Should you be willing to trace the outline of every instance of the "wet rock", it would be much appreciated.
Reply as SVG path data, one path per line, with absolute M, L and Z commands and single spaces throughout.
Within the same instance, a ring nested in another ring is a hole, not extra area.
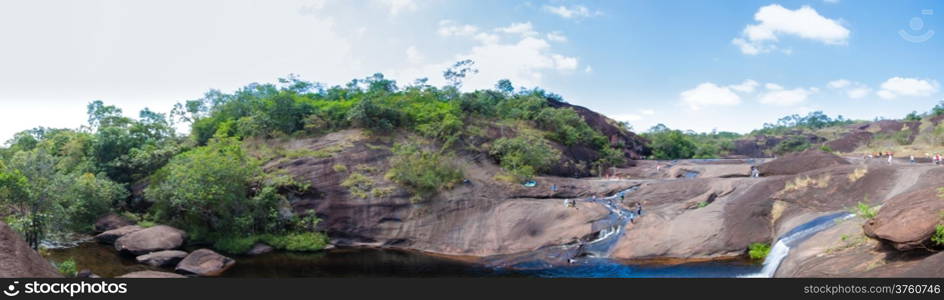
M 250 250 L 245 253 L 246 255 L 255 256 L 264 254 L 272 252 L 274 248 L 270 246 L 263 243 L 256 243 Z
M 168 226 L 161 225 L 148 228 L 128 234 L 116 240 L 115 245 L 116 250 L 125 253 L 129 253 L 136 256 L 158 251 L 177 249 L 183 244 L 186 236 L 184 232 L 178 229 Z
M 865 233 L 869 236 L 879 239 L 891 245 L 899 251 L 905 251 L 925 247 L 930 241 L 930 237 L 935 231 L 935 227 L 941 223 L 941 215 L 944 210 L 944 199 L 939 198 L 937 188 L 928 188 L 904 194 L 889 199 L 882 207 L 877 215 L 864 226 Z
M 114 213 L 111 213 L 98 219 L 94 225 L 94 229 L 96 233 L 100 233 L 135 224 L 133 222 L 124 217 Z
M 809 171 L 833 166 L 850 164 L 848 161 L 834 154 L 818 150 L 809 150 L 801 152 L 788 154 L 769 162 L 759 165 L 758 168 L 762 176 L 787 175 L 793 175 Z
M 176 250 L 167 250 L 147 254 L 136 257 L 137 262 L 140 263 L 156 267 L 171 267 L 175 266 L 188 255 L 187 252 Z
M 140 271 L 138 272 L 134 272 L 123 275 L 117 278 L 140 278 L 155 279 L 155 278 L 162 279 L 186 278 L 188 277 L 178 274 L 166 272 L 152 271 Z
M 35 251 L 30 248 L 25 241 L 4 222 L 0 222 L 0 278 L 60 278 L 62 277 L 58 272 L 51 264 Z
M 135 225 L 130 225 L 106 231 L 95 236 L 96 241 L 100 243 L 107 244 L 114 244 L 116 240 L 122 237 L 127 235 L 145 229 Z
M 235 261 L 228 257 L 223 256 L 209 249 L 200 249 L 195 251 L 182 260 L 177 266 L 175 270 L 180 273 L 191 274 L 206 277 L 214 277 L 219 276 L 234 265 Z

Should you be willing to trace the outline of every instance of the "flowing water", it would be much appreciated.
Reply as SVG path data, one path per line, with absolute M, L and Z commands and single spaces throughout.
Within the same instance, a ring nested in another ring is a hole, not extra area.
M 763 269 L 759 272 L 744 277 L 756 277 L 769 278 L 773 277 L 782 262 L 789 254 L 791 247 L 794 247 L 815 234 L 833 226 L 839 221 L 848 219 L 854 216 L 853 214 L 842 212 L 819 217 L 794 228 L 780 237 L 770 251 L 763 264 Z
M 358 248 L 336 249 L 315 253 L 276 252 L 254 257 L 234 257 L 238 263 L 223 275 L 227 277 L 278 278 L 303 277 L 542 277 L 605 278 L 682 277 L 772 277 L 783 260 L 789 255 L 790 249 L 813 235 L 834 225 L 836 221 L 852 217 L 847 213 L 836 213 L 817 218 L 794 228 L 779 238 L 761 266 L 746 260 L 734 260 L 666 265 L 662 264 L 626 264 L 608 258 L 613 247 L 626 232 L 626 225 L 639 215 L 621 205 L 619 193 L 610 197 L 586 200 L 605 206 L 610 212 L 607 217 L 592 224 L 595 235 L 580 243 L 549 247 L 508 260 L 517 262 L 506 266 L 493 262 L 466 262 L 409 251 L 390 249 L 374 249 Z M 46 256 L 55 263 L 71 258 L 75 259 L 79 269 L 88 269 L 101 276 L 112 277 L 143 270 L 174 271 L 144 266 L 136 263 L 133 258 L 121 256 L 110 246 L 87 242 L 76 247 L 48 250 Z M 620 192 L 628 197 L 637 187 Z

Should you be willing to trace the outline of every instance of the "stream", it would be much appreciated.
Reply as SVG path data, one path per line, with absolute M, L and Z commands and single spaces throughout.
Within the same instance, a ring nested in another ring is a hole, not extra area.
M 621 206 L 619 193 L 608 197 L 582 200 L 596 202 L 611 211 L 608 216 L 592 224 L 595 234 L 578 243 L 548 247 L 529 253 L 484 259 L 480 262 L 466 262 L 407 250 L 362 248 L 341 248 L 313 253 L 275 252 L 257 256 L 235 256 L 237 264 L 225 273 L 223 277 L 244 278 L 353 277 L 529 277 L 552 278 L 623 278 L 678 277 L 713 278 L 724 277 L 772 277 L 790 249 L 814 234 L 830 227 L 838 220 L 848 218 L 849 213 L 836 213 L 817 218 L 794 228 L 778 239 L 764 263 L 760 265 L 746 259 L 676 264 L 651 264 L 623 263 L 609 258 L 610 251 L 623 235 L 632 233 L 625 230 L 627 223 L 638 217 L 635 212 Z M 54 262 L 60 262 L 71 258 L 75 260 L 79 269 L 88 269 L 102 277 L 114 277 L 133 272 L 147 270 L 173 272 L 173 270 L 150 267 L 136 263 L 133 258 L 122 256 L 111 246 L 90 242 L 85 242 L 73 247 L 46 250 L 46 258 Z M 639 187 L 634 187 L 620 192 L 627 195 Z

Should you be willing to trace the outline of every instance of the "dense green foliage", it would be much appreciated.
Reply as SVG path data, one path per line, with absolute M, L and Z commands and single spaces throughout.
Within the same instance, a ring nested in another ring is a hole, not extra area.
M 758 260 L 764 260 L 768 255 L 771 249 L 771 245 L 764 243 L 753 243 L 749 245 L 748 254 L 751 259 Z
M 394 156 L 391 160 L 391 167 L 385 177 L 411 190 L 414 194 L 414 202 L 419 202 L 427 199 L 444 189 L 448 189 L 463 180 L 463 173 L 461 167 L 455 163 L 455 157 L 451 155 L 445 155 L 435 152 L 421 149 L 419 145 L 412 143 L 401 143 L 394 146 Z
M 67 260 L 56 264 L 57 269 L 60 274 L 66 277 L 75 277 L 78 271 L 77 269 L 77 265 L 74 259 L 71 258 Z
M 502 138 L 495 141 L 490 153 L 499 159 L 501 166 L 522 181 L 529 179 L 539 172 L 549 168 L 560 159 L 560 152 L 552 147 L 545 141 L 539 137 L 528 134 L 524 134 L 517 137 L 511 138 Z
M 821 111 L 814 111 L 805 116 L 801 116 L 796 114 L 790 115 L 779 119 L 774 123 L 765 123 L 762 129 L 753 131 L 750 135 L 783 135 L 789 132 L 806 129 L 807 130 L 814 130 L 828 127 L 852 124 L 852 120 L 847 119 L 840 115 L 834 119 L 825 114 Z
M 787 153 L 804 151 L 812 147 L 810 143 L 805 136 L 790 136 L 776 145 L 772 150 L 772 152 L 778 155 L 782 155 Z
M 59 234 L 89 231 L 96 218 L 113 211 L 131 217 L 141 225 L 168 224 L 186 230 L 194 242 L 211 242 L 221 249 L 241 250 L 259 240 L 289 251 L 321 249 L 328 240 L 312 226 L 301 226 L 286 199 L 293 194 L 304 193 L 308 185 L 272 170 L 264 171 L 262 165 L 276 158 L 327 157 L 344 149 L 282 150 L 250 154 L 252 142 L 277 144 L 289 137 L 316 136 L 348 128 L 364 129 L 369 137 L 412 136 L 423 143 L 397 143 L 387 173 L 368 172 L 357 166 L 336 165 L 333 170 L 347 175 L 344 185 L 358 197 L 381 197 L 392 193 L 393 187 L 378 188 L 371 180 L 380 176 L 413 193 L 416 200 L 427 200 L 461 182 L 464 175 L 455 153 L 485 153 L 522 181 L 548 170 L 562 155 L 555 147 L 578 147 L 595 150 L 595 161 L 584 163 L 601 168 L 624 164 L 625 154 L 608 143 L 608 138 L 596 131 L 573 109 L 551 107 L 564 101 L 558 96 L 539 89 L 516 89 L 509 80 L 499 81 L 495 89 L 463 93 L 459 89 L 465 77 L 476 72 L 473 61 L 459 61 L 443 74 L 451 84 L 440 88 L 428 85 L 425 79 L 404 87 L 378 73 L 340 86 L 328 87 L 289 76 L 274 84 L 250 84 L 229 94 L 213 89 L 200 98 L 176 104 L 168 116 L 144 108 L 136 118 L 128 118 L 120 108 L 96 100 L 87 106 L 88 125 L 76 130 L 37 128 L 19 133 L 0 149 L 0 209 L 12 212 L 5 220 L 26 236 L 33 247 Z M 190 136 L 179 136 L 176 129 L 189 124 Z
M 729 153 L 733 148 L 733 141 L 741 137 L 739 134 L 730 132 L 697 133 L 690 131 L 686 132 L 670 129 L 662 124 L 653 127 L 647 132 L 642 135 L 650 141 L 650 148 L 652 152 L 652 158 L 657 159 L 713 158 L 719 158 Z

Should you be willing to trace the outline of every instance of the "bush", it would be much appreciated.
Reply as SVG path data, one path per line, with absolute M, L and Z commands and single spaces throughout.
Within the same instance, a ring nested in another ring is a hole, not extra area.
M 862 202 L 859 202 L 856 207 L 853 211 L 853 213 L 862 218 L 867 219 L 873 219 L 877 215 L 878 211 L 877 207 L 874 207 Z
M 373 182 L 370 178 L 365 175 L 361 173 L 356 172 L 349 175 L 340 185 L 347 188 L 350 193 L 360 198 L 368 198 L 373 188 Z
M 934 244 L 938 246 L 944 246 L 944 225 L 938 224 L 935 229 L 935 233 L 932 235 L 931 239 Z
M 501 166 L 522 181 L 530 179 L 539 172 L 546 170 L 553 164 L 559 161 L 561 153 L 549 145 L 543 138 L 527 134 L 513 138 L 502 138 L 495 141 L 490 152 L 490 154 L 498 158 Z
M 74 277 L 77 273 L 77 265 L 74 259 L 71 258 L 58 264 L 57 265 L 58 272 L 62 275 L 66 277 Z
M 461 167 L 455 161 L 455 157 L 421 149 L 418 145 L 409 143 L 395 145 L 393 150 L 394 156 L 391 160 L 391 167 L 385 177 L 408 189 L 414 193 L 414 202 L 425 200 L 433 196 L 442 190 L 451 188 L 462 180 L 464 175 Z
M 304 232 L 300 233 L 292 233 L 281 235 L 266 235 L 261 238 L 261 241 L 277 249 L 291 251 L 297 251 L 301 252 L 310 251 L 317 251 L 323 249 L 328 245 L 329 241 L 327 236 L 321 233 L 311 232 Z
M 792 136 L 777 144 L 772 150 L 774 154 L 782 155 L 787 153 L 796 152 L 800 152 L 809 149 L 811 145 L 808 140 L 804 137 L 800 136 Z
M 748 253 L 751 259 L 758 260 L 764 260 L 770 252 L 771 248 L 770 244 L 762 243 L 753 243 L 750 244 Z
M 269 223 L 269 212 L 277 207 L 280 199 L 273 189 L 262 189 L 256 197 L 251 197 L 250 188 L 261 174 L 261 168 L 244 153 L 239 142 L 230 138 L 212 140 L 207 146 L 194 149 L 177 156 L 154 176 L 154 181 L 145 191 L 146 197 L 153 200 L 159 218 L 188 232 L 195 240 L 228 233 L 242 233 L 258 231 L 259 226 Z
M 697 146 L 690 138 L 678 130 L 665 130 L 648 133 L 644 136 L 651 141 L 650 147 L 652 151 L 652 157 L 656 159 L 676 159 L 691 158 L 696 154 Z

